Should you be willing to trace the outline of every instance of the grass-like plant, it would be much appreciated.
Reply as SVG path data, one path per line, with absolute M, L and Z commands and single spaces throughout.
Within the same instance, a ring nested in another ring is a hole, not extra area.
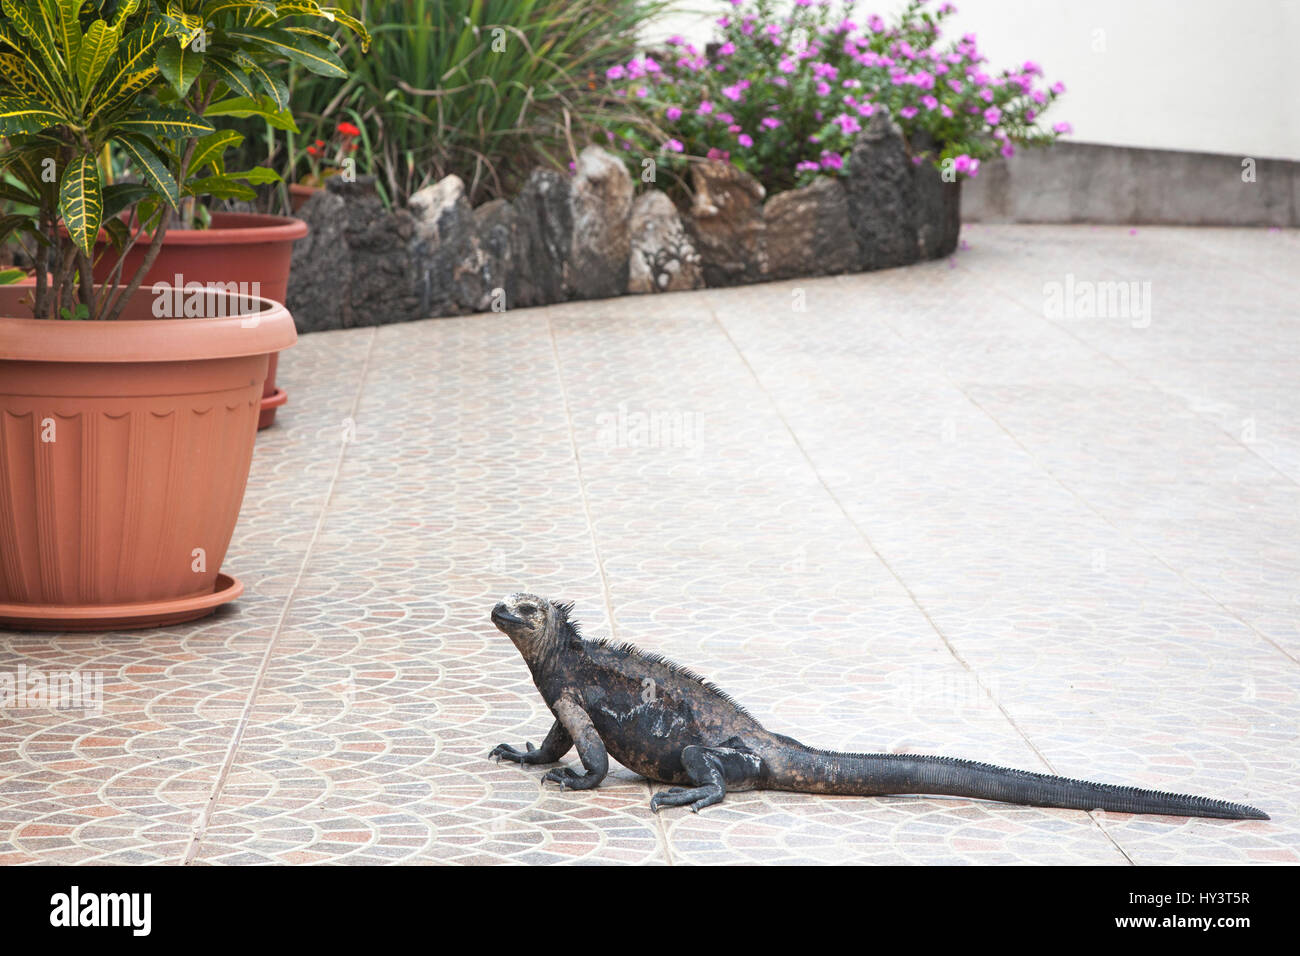
M 295 116 L 302 135 L 289 135 L 273 149 L 276 166 L 292 181 L 310 170 L 307 147 L 329 139 L 341 120 L 362 129 L 357 156 L 357 171 L 377 173 L 380 189 L 390 201 L 401 202 L 421 186 L 453 172 L 463 178 L 472 201 L 509 194 L 537 163 L 563 167 L 591 130 L 625 113 L 625 107 L 608 95 L 603 72 L 612 63 L 626 61 L 636 50 L 638 28 L 665 6 L 663 0 L 343 0 L 344 6 L 373 27 L 374 43 L 369 55 L 360 57 L 357 43 L 344 37 L 341 54 L 352 76 L 339 87 L 296 67 L 290 80 Z

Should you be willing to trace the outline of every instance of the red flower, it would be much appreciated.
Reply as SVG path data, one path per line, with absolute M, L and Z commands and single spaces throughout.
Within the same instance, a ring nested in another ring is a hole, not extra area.
M 315 142 L 315 147 L 322 148 L 326 145 L 324 140 L 318 139 Z
M 352 137 L 360 136 L 361 130 L 353 124 L 346 121 L 339 123 L 336 129 L 339 134 L 343 136 Z
M 320 155 L 320 150 L 316 146 L 312 145 L 306 148 L 306 152 L 311 156 L 315 157 Z

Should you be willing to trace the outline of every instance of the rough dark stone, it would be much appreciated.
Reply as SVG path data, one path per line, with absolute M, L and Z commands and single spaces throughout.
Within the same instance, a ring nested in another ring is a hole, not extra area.
M 820 177 L 807 187 L 787 191 L 772 197 L 764 206 L 767 274 L 769 278 L 778 279 L 845 273 L 861 268 L 862 253 L 850 219 L 847 195 L 839 178 Z
M 512 205 L 515 215 L 515 235 L 513 257 L 517 286 L 516 298 L 510 300 L 512 306 L 527 307 L 563 302 L 567 296 L 565 281 L 573 237 L 573 217 L 570 201 L 570 179 L 556 170 L 534 169 Z
M 699 255 L 706 285 L 710 287 L 730 286 L 760 281 L 764 272 L 764 229 L 762 205 L 765 190 L 754 178 L 729 163 L 710 161 L 692 165 L 693 203 L 683 222 Z
M 415 221 L 415 231 L 411 252 L 417 266 L 422 314 L 431 316 L 454 315 L 489 308 L 491 288 L 484 279 L 484 262 L 473 210 L 466 196 L 463 181 L 453 174 L 412 194 L 407 205 Z
M 374 177 L 359 177 L 349 184 L 334 176 L 326 188 L 312 197 L 297 214 L 310 225 L 309 235 L 295 244 L 286 302 L 300 332 L 391 323 L 421 318 L 413 265 L 407 251 L 414 225 L 406 211 L 388 212 L 374 188 Z
M 630 223 L 631 249 L 629 264 L 627 292 L 635 294 L 696 289 L 704 286 L 699 256 L 686 233 L 675 206 L 665 193 L 657 190 L 649 190 L 638 197 L 633 204 Z
M 487 202 L 473 211 L 482 259 L 482 277 L 489 296 L 488 308 L 497 311 L 516 306 L 519 295 L 519 276 L 515 264 L 515 252 L 519 245 L 518 214 L 514 207 L 503 198 Z
M 573 212 L 572 244 L 566 284 L 572 298 L 582 299 L 612 297 L 624 294 L 627 289 L 630 248 L 629 225 L 634 189 L 631 178 L 624 163 L 594 144 L 585 148 L 579 155 L 571 187 L 571 204 Z
M 933 259 L 951 255 L 957 248 L 961 222 L 961 179 L 954 176 L 953 182 L 945 182 L 941 170 L 935 167 L 931 157 L 939 152 L 929 136 L 919 135 L 913 141 L 913 153 L 927 154 L 919 165 L 913 165 L 913 175 L 915 196 L 914 219 L 918 245 L 918 255 L 923 259 Z
M 900 130 L 884 112 L 879 112 L 858 136 L 850 155 L 848 175 L 845 184 L 850 218 L 862 251 L 862 268 L 866 270 L 885 268 L 913 263 L 918 260 L 915 171 Z

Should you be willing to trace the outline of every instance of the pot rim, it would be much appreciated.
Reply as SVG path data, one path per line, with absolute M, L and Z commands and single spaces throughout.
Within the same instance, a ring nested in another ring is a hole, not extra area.
M 168 229 L 163 240 L 163 245 L 191 246 L 256 244 L 273 242 L 294 241 L 308 235 L 307 222 L 293 217 L 262 213 L 234 213 L 220 212 L 213 214 L 213 227 L 206 229 Z M 149 241 L 150 233 L 142 236 L 136 248 L 142 247 Z M 107 234 L 101 231 L 96 243 L 107 242 Z M 219 225 L 223 222 L 238 221 L 240 225 Z
M 44 319 L 0 315 L 0 361 L 113 364 L 142 362 L 151 363 L 233 358 L 277 352 L 294 344 L 297 339 L 295 324 L 287 308 L 279 302 L 261 297 L 237 296 L 244 302 L 257 302 L 256 311 L 216 318 L 161 318 L 108 321 Z M 154 294 L 155 287 L 138 291 L 137 296 Z M 227 298 L 227 292 L 210 293 Z

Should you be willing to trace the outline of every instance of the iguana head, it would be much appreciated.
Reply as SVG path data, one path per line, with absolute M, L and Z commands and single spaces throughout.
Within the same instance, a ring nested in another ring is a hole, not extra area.
M 568 606 L 560 605 L 533 594 L 520 592 L 508 596 L 495 605 L 491 613 L 491 619 L 495 626 L 509 637 L 526 660 L 533 661 L 559 644 L 559 636 L 568 623 Z

